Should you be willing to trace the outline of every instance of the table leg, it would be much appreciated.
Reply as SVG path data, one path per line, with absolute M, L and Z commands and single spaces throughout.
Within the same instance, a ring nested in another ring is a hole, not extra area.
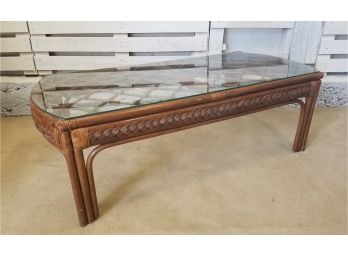
M 304 106 L 301 106 L 301 112 L 298 126 L 293 147 L 293 151 L 297 152 L 300 151 L 304 151 L 305 149 L 306 143 L 313 114 L 317 97 L 320 87 L 320 81 L 315 81 L 311 82 L 311 87 L 310 96 L 306 97 Z
M 89 223 L 93 222 L 96 218 L 94 214 L 94 212 L 92 202 L 90 189 L 87 174 L 85 162 L 83 152 L 83 150 L 79 148 L 74 148 L 76 163 L 78 174 L 80 180 L 83 196 L 84 202 L 86 209 L 88 221 Z
M 82 193 L 79 178 L 77 171 L 74 153 L 72 148 L 63 152 L 68 168 L 69 175 L 72 187 L 77 213 L 80 226 L 84 226 L 88 224 L 88 221 Z
M 300 108 L 300 114 L 295 137 L 293 145 L 293 150 L 294 152 L 298 152 L 301 144 L 301 140 L 303 128 L 304 127 L 305 117 L 306 106 L 304 102 L 301 100 L 299 100 Z

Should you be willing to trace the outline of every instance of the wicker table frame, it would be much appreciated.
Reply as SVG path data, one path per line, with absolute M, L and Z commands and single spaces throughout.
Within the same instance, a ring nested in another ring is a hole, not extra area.
M 95 156 L 101 151 L 106 148 L 130 142 L 190 128 L 201 125 L 268 109 L 291 103 L 298 103 L 301 107 L 299 120 L 292 150 L 296 152 L 305 150 L 306 142 L 318 92 L 320 87 L 320 79 L 324 76 L 320 71 L 310 74 L 249 86 L 164 102 L 145 106 L 65 120 L 52 116 L 31 102 L 32 117 L 37 128 L 45 138 L 62 152 L 66 160 L 80 225 L 84 226 L 98 218 L 99 214 L 92 166 Z M 83 150 L 92 146 L 96 146 L 85 161 Z

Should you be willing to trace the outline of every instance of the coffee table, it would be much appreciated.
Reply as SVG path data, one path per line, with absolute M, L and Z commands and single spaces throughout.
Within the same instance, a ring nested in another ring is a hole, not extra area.
M 32 117 L 37 128 L 45 138 L 62 152 L 66 160 L 80 225 L 84 226 L 98 218 L 99 214 L 93 171 L 93 159 L 104 149 L 118 145 L 182 130 L 296 102 L 300 107 L 299 120 L 293 146 L 293 152 L 304 151 L 321 79 L 323 74 L 308 66 L 276 57 L 242 52 L 233 52 L 217 55 L 192 57 L 184 59 L 149 64 L 142 62 L 143 58 L 138 58 L 139 64 L 129 67 L 122 67 L 99 70 L 52 74 L 43 78 L 33 89 L 31 96 Z M 83 149 L 95 146 L 85 160 Z

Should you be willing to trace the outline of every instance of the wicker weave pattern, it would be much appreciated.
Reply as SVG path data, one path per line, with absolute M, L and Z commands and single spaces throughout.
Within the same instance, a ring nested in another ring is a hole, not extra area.
M 91 145 L 95 145 L 107 142 L 134 137 L 140 135 L 154 132 L 183 126 L 196 123 L 218 118 L 262 107 L 284 102 L 308 95 L 310 90 L 309 85 L 283 90 L 278 90 L 269 94 L 243 98 L 238 100 L 225 100 L 218 104 L 214 104 L 207 107 L 200 107 L 187 111 L 178 111 L 177 113 L 157 115 L 153 118 L 147 119 L 140 119 L 139 121 L 129 122 L 111 127 L 106 129 L 102 129 L 96 130 L 90 133 L 90 141 Z

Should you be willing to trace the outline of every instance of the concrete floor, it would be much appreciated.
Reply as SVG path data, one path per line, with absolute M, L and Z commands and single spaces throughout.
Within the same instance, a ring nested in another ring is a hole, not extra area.
M 95 159 L 95 175 L 101 215 L 97 221 L 83 228 L 78 226 L 68 175 L 63 156 L 37 132 L 30 117 L 2 118 L 1 189 L 1 233 L 6 234 L 347 234 L 347 108 L 316 108 L 306 151 L 299 153 L 292 153 L 291 148 L 298 117 L 298 110 L 284 107 L 155 138 L 128 144 L 106 150 Z

